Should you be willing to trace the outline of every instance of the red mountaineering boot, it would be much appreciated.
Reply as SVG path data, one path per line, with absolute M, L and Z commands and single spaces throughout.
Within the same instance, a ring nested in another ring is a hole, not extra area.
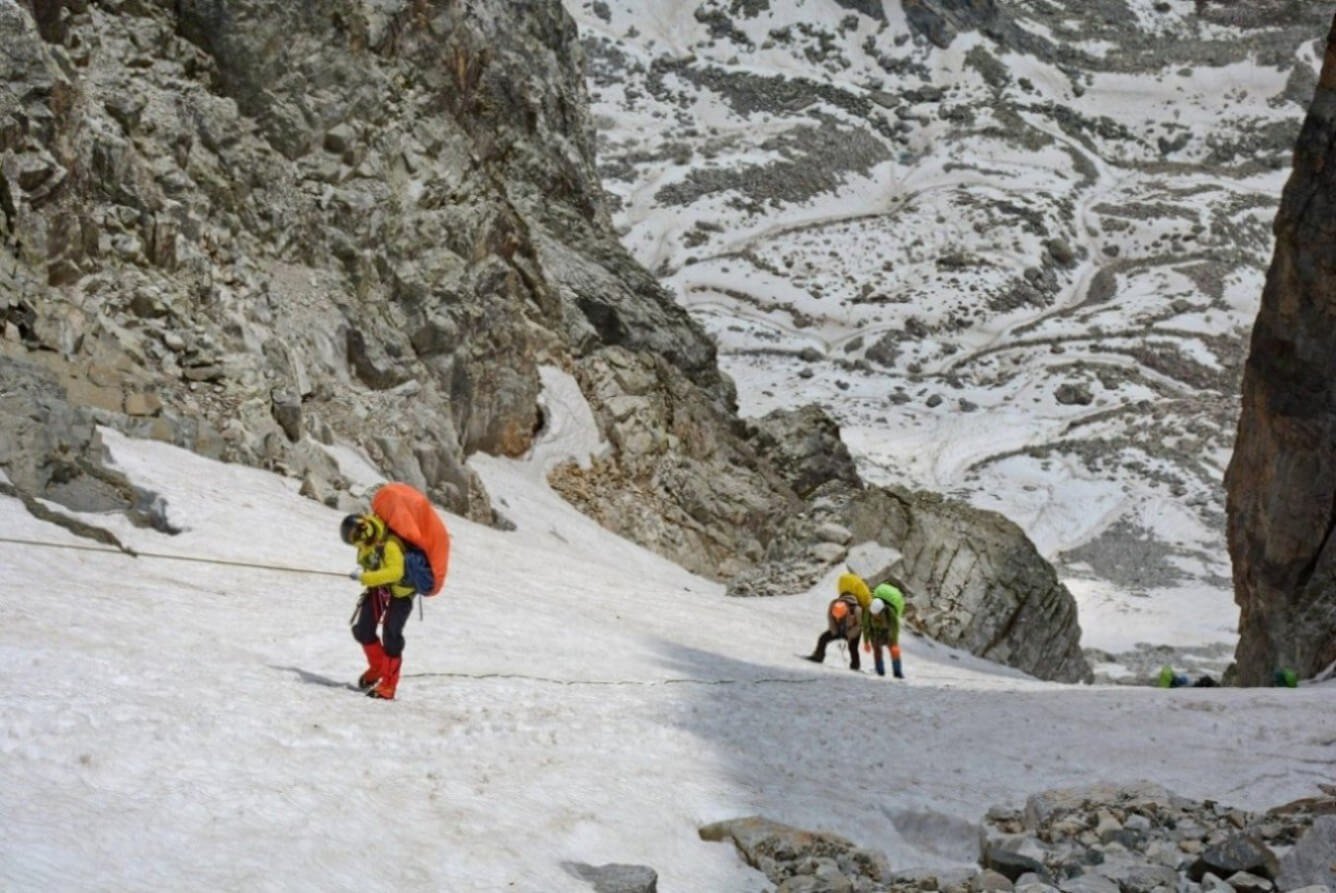
M 383 665 L 384 673 L 378 685 L 367 693 L 369 697 L 388 700 L 394 699 L 402 661 L 401 657 L 387 657 Z
M 362 673 L 357 683 L 358 688 L 365 691 L 372 688 L 384 676 L 384 665 L 387 658 L 382 645 L 378 640 L 370 644 L 362 645 L 368 661 L 368 669 Z

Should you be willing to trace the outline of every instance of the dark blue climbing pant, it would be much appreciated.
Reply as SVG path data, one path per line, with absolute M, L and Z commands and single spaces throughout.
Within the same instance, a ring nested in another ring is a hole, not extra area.
M 392 658 L 401 657 L 405 644 L 403 629 L 411 613 L 414 597 L 393 597 L 388 589 L 378 588 L 365 591 L 360 599 L 352 627 L 353 636 L 360 644 L 367 645 L 377 642 L 377 625 L 382 627 L 382 644 L 386 655 Z

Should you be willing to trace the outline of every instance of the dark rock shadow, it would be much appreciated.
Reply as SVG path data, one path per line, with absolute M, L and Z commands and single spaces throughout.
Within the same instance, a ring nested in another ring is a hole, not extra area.
M 851 672 L 843 654 L 833 651 L 820 667 L 796 655 L 792 672 L 663 641 L 659 646 L 674 686 L 690 686 L 692 696 L 673 700 L 663 717 L 701 740 L 712 764 L 723 767 L 740 791 L 751 791 L 750 802 L 732 814 L 703 815 L 702 824 L 755 815 L 804 830 L 839 834 L 858 846 L 886 854 L 894 870 L 977 868 L 978 827 L 970 820 L 981 817 L 991 803 L 981 803 L 971 818 L 943 816 L 933 826 L 952 838 L 925 847 L 922 794 L 906 796 L 903 787 L 909 781 L 898 767 L 897 750 L 913 744 L 914 730 L 897 718 L 897 683 L 866 672 Z

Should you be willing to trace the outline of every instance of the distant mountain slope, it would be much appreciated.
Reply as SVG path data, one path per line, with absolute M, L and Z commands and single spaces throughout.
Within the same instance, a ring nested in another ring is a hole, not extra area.
M 1271 224 L 1304 108 L 1312 94 L 1329 9 L 1303 3 L 1197 4 L 1128 0 L 1011 2 L 771 0 L 676 3 L 665 0 L 566 0 L 585 40 L 604 185 L 616 198 L 615 220 L 634 256 L 657 273 L 719 342 L 722 368 L 736 379 L 743 415 L 760 415 L 812 395 L 837 418 L 864 477 L 957 495 L 1018 521 L 1065 576 L 1121 596 L 1161 591 L 1206 593 L 1227 612 L 1229 582 L 1221 479 L 1233 441 L 1242 361 L 1271 246 Z

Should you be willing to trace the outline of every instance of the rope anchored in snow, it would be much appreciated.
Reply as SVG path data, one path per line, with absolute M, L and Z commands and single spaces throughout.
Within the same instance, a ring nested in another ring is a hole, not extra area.
M 4 543 L 32 547 L 59 549 L 120 555 L 135 558 L 170 560 L 301 574 L 330 576 L 346 578 L 347 574 L 338 572 L 232 560 L 141 551 L 122 546 L 118 548 L 67 543 L 57 543 L 0 536 L 0 543 Z
M 810 684 L 821 680 L 816 677 L 807 678 L 791 677 L 759 677 L 747 679 L 705 679 L 685 677 L 676 677 L 654 680 L 571 680 L 512 673 L 428 672 L 424 673 L 406 674 L 404 678 L 455 678 L 475 680 L 516 680 L 566 686 L 652 687 L 679 684 L 691 684 L 717 686 L 741 684 Z
M 569 687 L 658 687 L 670 685 L 695 685 L 712 686 L 778 684 L 812 684 L 822 681 L 816 677 L 807 678 L 791 677 L 758 677 L 746 679 L 708 679 L 685 677 L 673 677 L 655 680 L 624 680 L 564 679 L 515 673 L 488 672 L 472 673 L 459 671 L 405 673 L 402 678 L 424 679 L 435 678 L 465 679 L 475 681 L 502 680 L 514 680 Z M 323 686 L 343 689 L 353 687 L 348 683 L 293 666 L 273 668 L 296 673 L 303 681 Z

